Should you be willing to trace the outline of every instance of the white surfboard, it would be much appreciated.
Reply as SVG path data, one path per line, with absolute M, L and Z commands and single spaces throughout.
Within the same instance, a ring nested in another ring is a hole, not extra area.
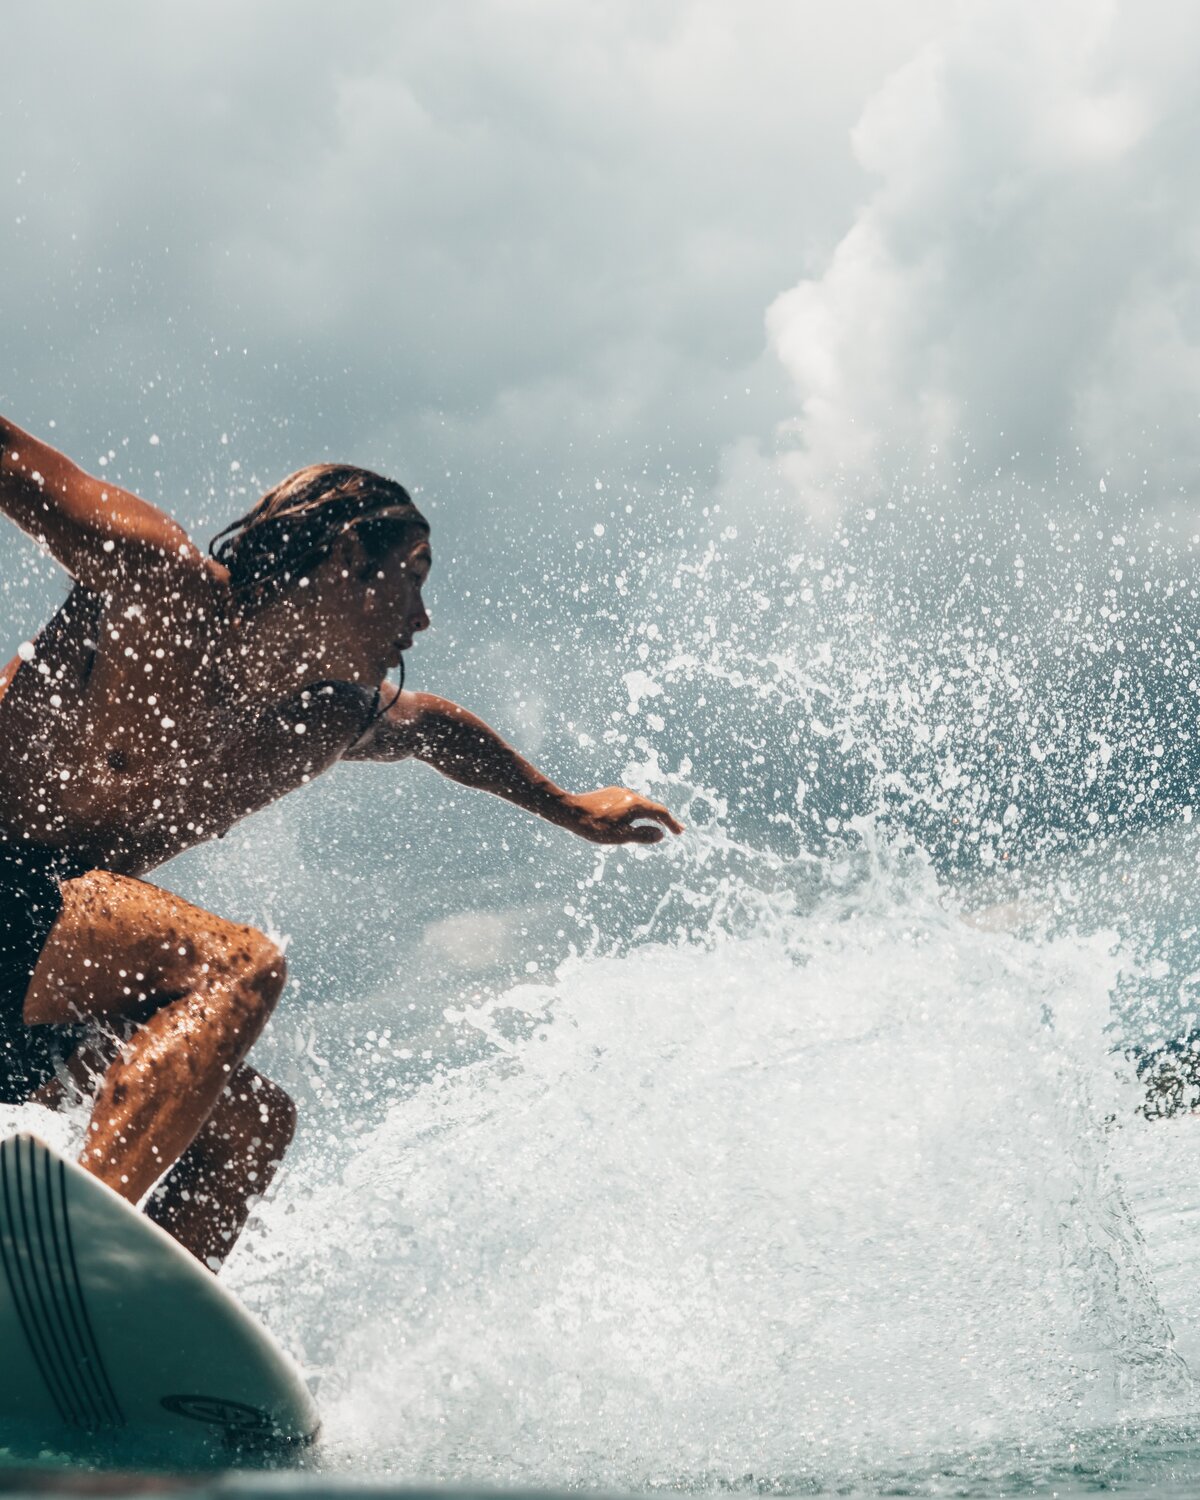
M 173 1239 L 105 1185 L 31 1134 L 18 1134 L 0 1142 L 0 1443 L 21 1445 L 22 1439 L 76 1451 L 108 1436 L 142 1440 L 169 1452 L 180 1462 L 313 1441 L 319 1425 L 317 1410 L 298 1369 L 232 1294 Z

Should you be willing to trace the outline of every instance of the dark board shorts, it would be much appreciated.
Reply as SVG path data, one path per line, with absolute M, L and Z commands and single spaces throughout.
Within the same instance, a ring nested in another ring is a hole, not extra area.
M 63 906 L 58 879 L 47 867 L 40 850 L 0 840 L 0 1104 L 21 1102 L 55 1074 L 60 1063 L 74 1048 L 77 1038 L 73 1027 L 27 1026 L 22 1019 L 25 996 L 31 977 L 47 937 Z

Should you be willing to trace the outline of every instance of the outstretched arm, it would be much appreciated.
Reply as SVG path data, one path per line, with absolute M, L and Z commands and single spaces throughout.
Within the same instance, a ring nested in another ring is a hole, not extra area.
M 194 566 L 201 558 L 183 530 L 160 509 L 118 487 L 90 476 L 62 454 L 0 416 L 0 511 L 48 549 L 69 573 L 89 587 L 102 590 L 110 586 L 118 569 L 132 565 L 140 568 L 159 560 L 184 559 Z
M 427 694 L 403 693 L 347 755 L 349 759 L 384 761 L 415 757 L 464 785 L 486 790 L 596 843 L 659 842 L 665 829 L 677 834 L 684 829 L 666 808 L 624 788 L 612 787 L 575 795 L 556 786 L 479 718 L 449 701 Z

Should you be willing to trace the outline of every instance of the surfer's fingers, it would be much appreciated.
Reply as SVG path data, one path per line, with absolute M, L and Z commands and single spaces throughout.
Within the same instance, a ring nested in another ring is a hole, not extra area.
M 646 823 L 630 824 L 626 830 L 626 840 L 649 844 L 661 841 L 664 837 L 663 830 L 651 824 Z
M 673 833 L 680 834 L 684 831 L 683 826 L 679 823 L 665 806 L 647 801 L 642 801 L 638 806 L 630 808 L 624 815 L 624 821 L 628 824 L 638 824 L 647 819 L 656 821 Z
M 672 833 L 679 835 L 684 832 L 684 827 L 665 806 L 658 804 L 652 804 L 647 816 L 652 816 Z

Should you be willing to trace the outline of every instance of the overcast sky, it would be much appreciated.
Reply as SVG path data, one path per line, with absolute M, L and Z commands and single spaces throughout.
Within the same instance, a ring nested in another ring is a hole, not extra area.
M 1200 12 L 1182 3 L 1107 4 L 1089 0 L 876 3 L 464 0 L 460 3 L 15 3 L 5 8 L 0 406 L 90 463 L 113 446 L 124 473 L 195 518 L 217 519 L 247 490 L 328 451 L 381 466 L 469 516 L 497 507 L 567 514 L 591 481 L 682 474 L 747 501 L 783 482 L 801 514 L 826 514 L 935 444 L 969 440 L 985 464 L 1018 454 L 1034 474 L 1081 446 L 1090 466 L 1151 474 L 1157 501 L 1191 491 L 1200 419 L 1200 197 L 1196 77 Z
M 972 449 L 983 473 L 1008 465 L 1036 480 L 1078 452 L 1093 479 L 1107 475 L 1116 510 L 1134 493 L 1150 507 L 1194 506 L 1200 427 L 1200 111 L 1194 82 L 1200 55 L 1200 10 L 1182 3 L 1078 3 L 1074 0 L 1004 0 L 948 10 L 932 37 L 864 98 L 851 138 L 856 163 L 871 177 L 832 255 L 773 302 L 767 317 L 771 344 L 794 381 L 798 407 L 788 427 L 793 451 L 782 460 L 800 500 L 819 505 L 843 470 L 863 484 L 885 479 L 900 450 L 928 451 L 956 440 Z
M 979 459 L 1044 474 L 1080 447 L 1087 467 L 1137 483 L 1148 468 L 1156 505 L 1190 493 L 1200 431 L 1200 122 L 1194 81 L 1200 56 L 1200 12 L 1182 3 L 1107 4 L 1089 0 L 811 4 L 806 1 L 466 0 L 453 4 L 14 2 L 5 9 L 0 407 L 93 465 L 111 446 L 120 472 L 199 522 L 223 518 L 245 493 L 326 452 L 384 467 L 474 526 L 496 511 L 572 526 L 596 476 L 611 484 L 675 473 L 747 505 L 781 485 L 800 515 L 828 515 L 939 445 L 971 444 Z

